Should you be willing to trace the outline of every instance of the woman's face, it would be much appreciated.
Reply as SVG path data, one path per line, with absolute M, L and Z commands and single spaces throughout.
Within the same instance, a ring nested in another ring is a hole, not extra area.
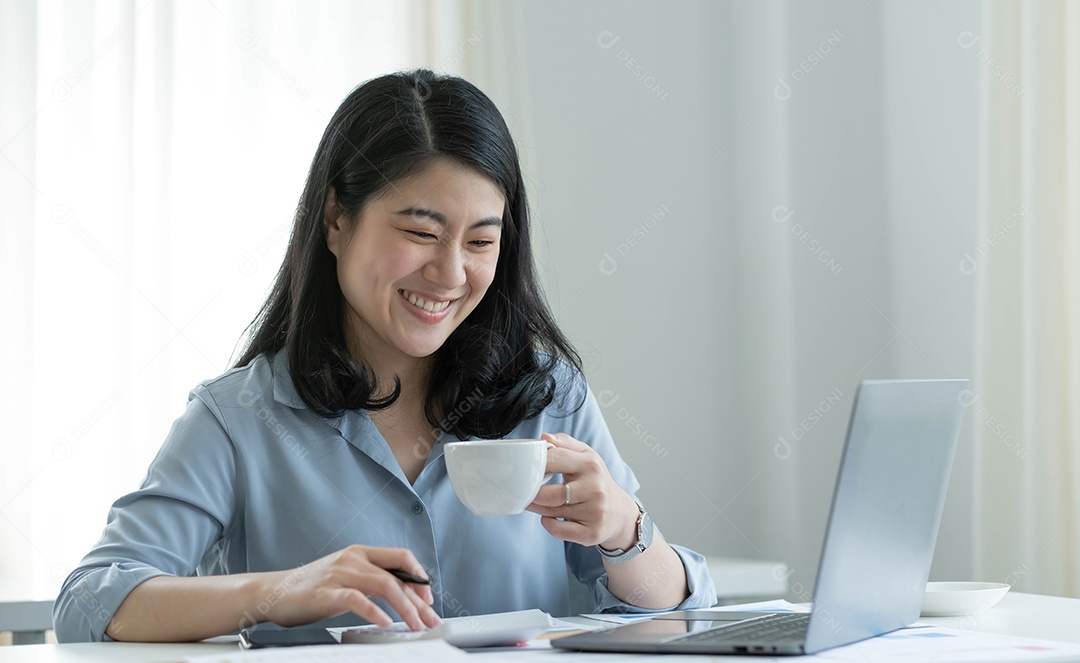
M 382 371 L 403 371 L 437 351 L 482 299 L 495 276 L 506 198 L 494 182 L 476 170 L 449 159 L 437 159 L 417 174 L 389 185 L 384 193 L 367 202 L 351 233 L 337 207 L 333 190 L 329 190 L 325 215 L 328 248 L 337 258 L 337 277 L 347 305 L 347 331 L 366 361 Z

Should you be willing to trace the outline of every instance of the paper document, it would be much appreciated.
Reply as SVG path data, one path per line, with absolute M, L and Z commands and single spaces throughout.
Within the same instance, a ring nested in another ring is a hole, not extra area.
M 528 610 L 443 619 L 442 624 L 432 629 L 422 637 L 426 639 L 441 638 L 451 645 L 462 648 L 475 648 L 497 646 L 514 646 L 532 640 L 555 627 L 549 614 L 536 609 Z M 341 642 L 349 644 L 363 644 L 371 641 L 365 636 L 385 630 L 373 625 L 366 625 L 341 631 Z M 399 622 L 395 627 L 404 628 Z
M 867 661 L 932 661 L 936 663 L 984 663 L 1016 661 L 1073 660 L 1080 660 L 1080 645 L 1018 637 L 965 631 L 926 624 L 919 624 L 844 647 L 829 650 L 808 658 L 815 661 L 849 661 L 863 663 Z

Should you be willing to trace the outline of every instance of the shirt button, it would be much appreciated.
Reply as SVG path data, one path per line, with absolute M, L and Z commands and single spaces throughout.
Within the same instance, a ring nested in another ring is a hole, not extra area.
M 419 515 L 424 512 L 424 507 L 420 501 L 415 501 L 412 505 L 411 510 L 414 515 Z

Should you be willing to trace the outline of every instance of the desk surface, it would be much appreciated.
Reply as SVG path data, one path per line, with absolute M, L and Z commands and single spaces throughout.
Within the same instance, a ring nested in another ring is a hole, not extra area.
M 963 630 L 1029 637 L 1075 643 L 1080 643 L 1080 599 L 1055 597 L 1011 592 L 996 606 L 984 614 L 972 617 L 923 619 L 922 621 Z M 237 645 L 206 644 L 202 643 L 184 644 L 87 643 L 60 645 L 26 645 L 0 648 L 0 661 L 7 663 L 39 662 L 46 663 L 134 663 L 138 662 L 161 663 L 180 661 L 189 656 L 237 651 Z

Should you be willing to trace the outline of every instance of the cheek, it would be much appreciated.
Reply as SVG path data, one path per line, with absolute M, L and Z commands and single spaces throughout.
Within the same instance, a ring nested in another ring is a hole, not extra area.
M 372 287 L 393 283 L 408 275 L 419 268 L 424 262 L 423 256 L 417 251 L 415 247 L 387 246 L 384 250 L 373 253 L 367 253 L 359 257 L 353 265 L 353 274 L 357 280 L 365 283 Z
M 496 273 L 497 255 L 495 258 L 482 260 L 478 262 L 473 271 L 473 287 L 475 292 L 482 294 L 487 290 L 493 281 Z

